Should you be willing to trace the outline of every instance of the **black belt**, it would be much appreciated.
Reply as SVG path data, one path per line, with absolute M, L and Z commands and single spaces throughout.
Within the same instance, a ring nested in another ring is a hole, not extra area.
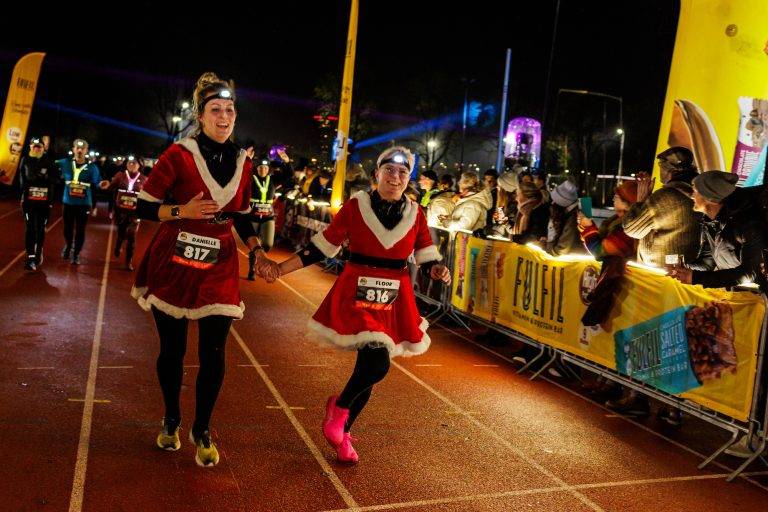
M 359 254 L 360 253 L 351 253 L 349 260 L 352 263 L 374 267 L 377 267 L 389 269 L 400 270 L 406 268 L 407 264 L 407 260 L 403 259 L 399 259 L 381 258 Z

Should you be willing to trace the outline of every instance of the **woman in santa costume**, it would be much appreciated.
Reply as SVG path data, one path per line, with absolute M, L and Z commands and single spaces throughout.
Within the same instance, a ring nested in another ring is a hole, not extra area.
M 214 466 L 219 460 L 218 450 L 211 441 L 209 422 L 224 376 L 225 344 L 232 320 L 242 318 L 244 306 L 240 299 L 237 246 L 231 231 L 233 224 L 239 236 L 257 256 L 257 270 L 268 279 L 275 279 L 277 267 L 264 259 L 259 240 L 245 214 L 249 212 L 251 164 L 244 151 L 230 141 L 236 119 L 235 98 L 231 84 L 221 80 L 214 73 L 204 73 L 198 81 L 193 98 L 198 127 L 194 136 L 176 142 L 162 154 L 139 195 L 138 208 L 139 217 L 162 222 L 138 269 L 132 295 L 144 309 L 152 311 L 160 338 L 160 352 L 157 362 L 157 372 L 166 406 L 162 429 L 155 442 L 159 448 L 173 452 L 180 447 L 179 430 L 181 419 L 179 400 L 189 320 L 197 320 L 199 329 L 199 372 L 197 377 L 195 418 L 190 431 L 190 439 L 196 446 L 196 462 L 202 466 Z
M 309 246 L 280 264 L 280 273 L 285 274 L 337 254 L 345 240 L 349 241 L 350 258 L 343 271 L 317 311 L 309 322 L 309 329 L 320 339 L 342 348 L 357 350 L 357 358 L 354 370 L 342 393 L 328 398 L 323 426 L 324 436 L 335 449 L 339 460 L 345 462 L 358 462 L 358 456 L 352 444 L 350 428 L 370 397 L 373 386 L 384 378 L 389 369 L 391 357 L 423 354 L 429 347 L 430 339 L 426 332 L 428 322 L 418 312 L 406 260 L 413 253 L 422 271 L 435 280 L 450 282 L 450 271 L 440 262 L 441 257 L 432 242 L 424 215 L 418 205 L 404 196 L 414 162 L 414 156 L 405 147 L 394 147 L 383 152 L 378 158 L 376 174 L 378 189 L 372 192 L 358 192 L 347 201 L 326 229 L 313 237 Z

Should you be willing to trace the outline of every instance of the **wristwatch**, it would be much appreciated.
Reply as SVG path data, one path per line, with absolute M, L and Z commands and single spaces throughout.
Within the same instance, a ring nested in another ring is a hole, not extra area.
M 180 207 L 178 206 L 172 206 L 170 210 L 170 214 L 173 218 L 178 219 L 180 218 Z

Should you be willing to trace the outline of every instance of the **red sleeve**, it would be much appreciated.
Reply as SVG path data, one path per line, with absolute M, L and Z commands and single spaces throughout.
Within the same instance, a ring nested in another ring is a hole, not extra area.
M 176 173 L 173 163 L 175 159 L 173 154 L 179 150 L 172 146 L 165 151 L 159 158 L 142 189 L 143 199 L 155 202 L 162 202 L 168 194 L 176 180 Z
M 348 238 L 350 217 L 353 207 L 352 203 L 358 199 L 351 199 L 345 203 L 339 211 L 333 218 L 330 224 L 324 231 L 313 236 L 311 240 L 314 245 L 327 257 L 334 257 L 338 252 L 343 242 Z
M 416 236 L 414 256 L 418 265 L 428 262 L 441 260 L 442 258 L 433 242 L 423 211 L 419 208 L 416 221 L 416 227 L 417 231 Z

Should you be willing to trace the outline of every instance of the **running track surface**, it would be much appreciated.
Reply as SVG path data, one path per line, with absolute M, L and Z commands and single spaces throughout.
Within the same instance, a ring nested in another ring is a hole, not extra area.
M 315 265 L 272 283 L 240 281 L 247 313 L 234 327 L 228 340 L 226 380 L 211 424 L 222 458 L 217 468 L 205 469 L 195 466 L 193 446 L 185 439 L 193 415 L 197 333 L 191 328 L 182 394 L 182 450 L 170 454 L 153 447 L 163 410 L 154 368 L 158 342 L 152 319 L 128 296 L 133 278 L 107 247 L 115 234 L 103 210 L 89 222 L 82 264 L 76 268 L 61 260 L 62 232 L 59 206 L 52 213 L 42 270 L 31 274 L 22 270 L 23 222 L 16 202 L 2 201 L 0 209 L 0 271 L 0 335 L 5 353 L 0 363 L 0 436 L 5 456 L 0 468 L 0 511 L 285 511 L 378 510 L 433 511 L 763 511 L 768 510 L 768 470 L 755 463 L 746 476 L 726 484 L 725 475 L 741 461 L 725 456 L 703 471 L 696 466 L 728 437 L 722 432 L 690 417 L 676 430 L 653 418 L 640 420 L 615 415 L 579 392 L 576 385 L 550 377 L 531 382 L 503 350 L 476 345 L 473 334 L 448 325 L 431 327 L 432 346 L 424 356 L 397 360 L 353 428 L 361 461 L 356 467 L 339 464 L 319 431 L 327 396 L 340 390 L 354 363 L 354 354 L 320 346 L 306 335 L 306 322 L 335 279 Z M 141 257 L 156 225 L 144 222 L 139 230 L 137 260 Z M 287 251 L 274 251 L 275 260 L 288 257 Z

